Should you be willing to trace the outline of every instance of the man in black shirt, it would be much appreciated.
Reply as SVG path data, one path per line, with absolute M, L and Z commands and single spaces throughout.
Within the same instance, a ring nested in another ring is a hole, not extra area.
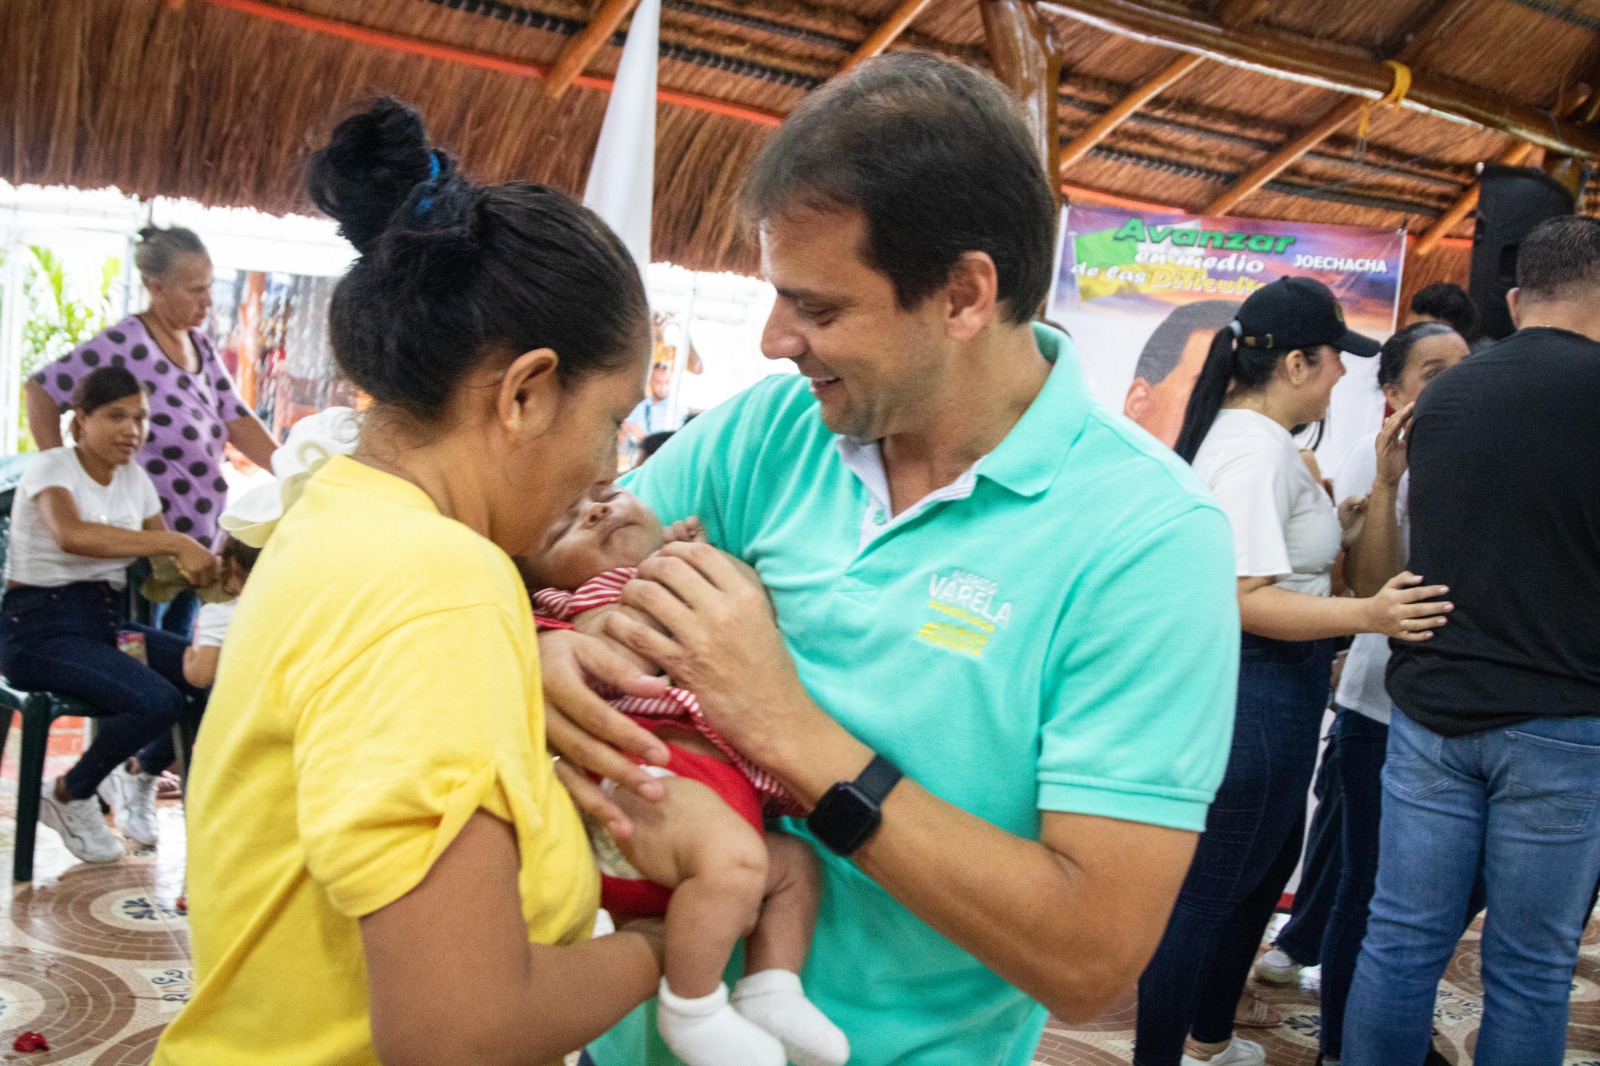
M 1524 241 L 1509 306 L 1520 331 L 1438 377 L 1419 400 L 1410 439 L 1410 569 L 1448 587 L 1456 610 L 1427 643 L 1395 642 L 1387 682 L 1395 706 L 1385 771 L 1378 883 L 1347 1012 L 1343 1066 L 1416 1066 L 1427 1052 L 1435 992 L 1458 939 L 1475 879 L 1483 876 L 1489 907 L 1483 941 L 1484 1016 L 1474 1059 L 1483 1066 L 1560 1064 L 1564 1057 L 1570 983 L 1600 863 L 1600 330 L 1600 220 L 1568 216 L 1542 224 Z

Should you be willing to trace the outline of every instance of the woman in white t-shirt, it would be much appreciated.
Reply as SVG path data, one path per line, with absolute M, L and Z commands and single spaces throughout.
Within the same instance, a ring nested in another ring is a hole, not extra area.
M 1382 767 L 1385 760 L 1391 704 L 1384 683 L 1391 645 L 1382 633 L 1363 633 L 1354 637 L 1337 692 L 1335 724 L 1324 755 L 1325 789 L 1321 804 L 1337 806 L 1337 884 L 1321 947 L 1321 1048 L 1325 1062 L 1336 1063 L 1341 1057 L 1345 1005 L 1365 929 L 1377 871 Z M 1402 433 L 1408 426 L 1413 406 L 1430 380 L 1469 356 L 1469 344 L 1451 327 L 1435 322 L 1421 322 L 1402 329 L 1387 340 L 1380 353 L 1378 383 L 1393 415 L 1381 433 L 1369 436 L 1356 445 L 1333 479 L 1336 498 L 1365 497 L 1368 501 L 1362 530 L 1345 555 L 1344 575 L 1356 596 L 1373 594 L 1404 568 L 1409 543 L 1406 456 Z
M 157 775 L 172 762 L 171 730 L 181 711 L 185 695 L 199 695 L 182 681 L 183 638 L 148 627 L 121 625 L 131 651 L 142 645 L 144 662 L 119 648 L 118 608 L 129 565 L 138 557 L 171 553 L 193 583 L 208 584 L 216 577 L 216 559 L 193 538 L 166 529 L 160 500 L 147 472 L 131 461 L 145 441 L 149 409 L 143 389 L 131 373 L 121 367 L 102 367 L 84 378 L 74 393 L 73 444 L 45 451 L 29 464 L 15 493 L 6 563 L 6 593 L 0 604 L 0 666 L 11 684 L 23 690 L 53 692 L 77 697 L 105 712 L 94 742 L 68 773 L 44 782 L 39 820 L 59 832 L 69 850 L 82 861 L 109 862 L 121 857 L 124 848 L 102 818 L 95 793 L 107 799 L 125 836 L 143 846 L 156 844 L 155 795 Z
M 1338 512 L 1299 454 L 1290 429 L 1323 419 L 1333 387 L 1344 374 L 1340 351 L 1371 358 L 1379 343 L 1349 331 L 1332 291 L 1310 278 L 1283 278 L 1249 296 L 1230 327 L 1218 332 L 1190 399 L 1176 448 L 1207 484 L 1233 524 L 1242 633 L 1239 691 L 1229 764 L 1161 944 L 1140 982 L 1135 1066 L 1174 1066 L 1208 1062 L 1218 1066 L 1258 1066 L 1266 1060 L 1261 1045 L 1233 1037 L 1233 1017 L 1252 961 L 1297 854 L 1321 719 L 1328 702 L 1334 638 L 1361 632 L 1380 632 L 1410 640 L 1425 639 L 1451 609 L 1413 575 L 1401 574 L 1370 599 L 1331 598 L 1331 571 L 1343 544 Z

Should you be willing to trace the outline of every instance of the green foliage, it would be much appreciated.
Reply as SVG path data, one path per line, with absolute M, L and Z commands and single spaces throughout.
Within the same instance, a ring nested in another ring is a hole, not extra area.
M 20 372 L 23 382 L 42 366 L 60 357 L 104 328 L 111 311 L 111 290 L 122 271 L 122 261 L 116 257 L 102 261 L 97 291 L 84 293 L 73 279 L 61 257 L 46 246 L 29 245 L 19 251 L 30 258 L 24 265 L 23 296 L 25 301 Z M 27 427 L 25 403 L 19 402 L 19 451 L 34 451 L 35 447 Z

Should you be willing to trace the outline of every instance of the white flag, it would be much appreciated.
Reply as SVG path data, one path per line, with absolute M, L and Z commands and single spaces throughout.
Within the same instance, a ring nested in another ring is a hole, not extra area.
M 659 46 L 660 0 L 640 0 L 632 19 L 585 190 L 584 202 L 613 228 L 634 257 L 643 278 L 650 262 Z

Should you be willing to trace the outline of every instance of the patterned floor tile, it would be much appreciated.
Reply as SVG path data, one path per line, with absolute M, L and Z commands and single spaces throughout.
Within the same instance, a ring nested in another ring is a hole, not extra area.
M 0 893 L 0 1061 L 69 1066 L 133 1066 L 148 1063 L 160 1032 L 191 994 L 193 978 L 186 920 L 172 906 L 183 890 L 184 830 L 180 806 L 164 804 L 160 812 L 162 837 L 159 848 L 134 851 L 117 863 L 98 866 L 76 863 L 49 829 L 38 832 L 34 881 Z M 1131 998 L 1093 1023 L 1071 1027 L 1051 1019 L 1036 1051 L 1034 1066 L 1121 1066 L 1131 1060 L 1135 1006 Z M 1464 938 L 1441 987 L 1436 1017 L 1440 1048 L 1456 1066 L 1470 1064 L 1481 1015 L 1479 934 L 1476 928 Z M 1312 1066 L 1319 1032 L 1316 986 L 1304 987 L 1261 987 L 1258 993 L 1284 1016 L 1282 1026 L 1243 1034 L 1267 1047 L 1269 1066 Z M 1600 923 L 1592 923 L 1573 984 L 1573 1007 L 1566 1066 L 1600 1066 Z M 0 853 L 8 864 L 14 828 L 15 781 L 0 780 Z M 25 1028 L 43 1032 L 51 1042 L 51 1052 L 24 1056 L 11 1054 L 10 1042 Z

